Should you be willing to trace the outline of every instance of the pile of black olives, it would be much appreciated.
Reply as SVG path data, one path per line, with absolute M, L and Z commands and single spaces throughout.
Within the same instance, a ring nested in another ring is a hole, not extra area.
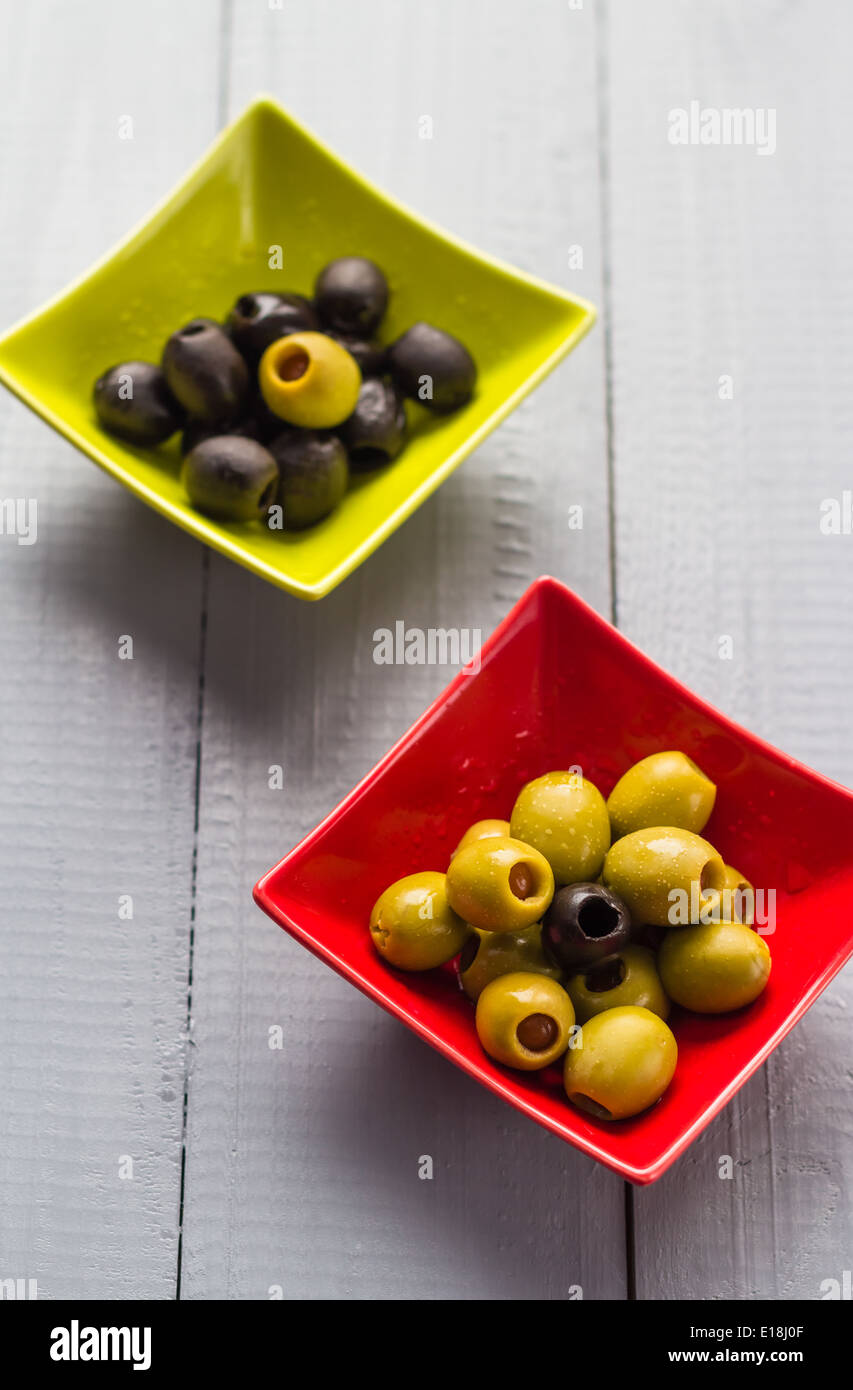
M 191 504 L 215 519 L 242 522 L 265 519 L 276 529 L 301 530 L 322 521 L 342 501 L 352 475 L 386 467 L 401 453 L 409 434 L 405 400 L 416 401 L 435 414 L 446 414 L 468 403 L 475 389 L 477 370 L 470 353 L 455 337 L 421 321 L 388 346 L 376 337 L 388 305 L 389 287 L 382 270 L 367 258 L 352 256 L 331 261 L 318 275 L 312 300 L 297 293 L 260 292 L 240 295 L 223 325 L 204 316 L 192 320 L 167 339 L 160 365 L 132 360 L 109 368 L 94 383 L 94 404 L 100 423 L 111 433 L 135 446 L 157 446 L 182 430 L 182 480 Z
M 576 771 L 551 771 L 522 786 L 508 821 L 487 819 L 471 825 L 454 851 L 446 872 L 419 872 L 399 880 L 382 893 L 371 912 L 370 933 L 377 951 L 388 964 L 409 972 L 433 969 L 455 960 L 460 986 L 476 1006 L 475 1025 L 483 1049 L 498 1063 L 524 1071 L 538 1071 L 562 1059 L 564 1088 L 570 1101 L 597 1120 L 618 1120 L 638 1114 L 659 1100 L 675 1073 L 678 1047 L 667 1021 L 672 1003 L 699 1014 L 725 1014 L 753 1002 L 767 985 L 772 961 L 765 940 L 753 929 L 755 894 L 750 883 L 701 836 L 717 797 L 715 784 L 681 751 L 650 754 L 627 770 L 605 800 L 595 785 Z

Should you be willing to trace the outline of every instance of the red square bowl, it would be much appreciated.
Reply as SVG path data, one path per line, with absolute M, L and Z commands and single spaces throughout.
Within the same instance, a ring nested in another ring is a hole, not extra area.
M 549 577 L 536 581 L 484 645 L 478 672 L 461 672 L 416 723 L 329 816 L 255 886 L 255 900 L 281 926 L 469 1074 L 544 1126 L 637 1184 L 658 1179 L 773 1050 L 853 953 L 849 904 L 853 893 L 853 793 L 798 764 L 725 718 L 665 673 L 567 589 Z M 451 967 L 419 976 L 395 972 L 377 957 L 366 929 L 371 908 L 381 891 L 397 878 L 420 869 L 445 870 L 453 845 L 471 822 L 484 817 L 507 818 L 521 784 L 547 770 L 579 765 L 606 795 L 629 764 L 664 746 L 682 749 L 696 759 L 718 785 L 717 805 L 704 835 L 759 888 L 776 891 L 775 931 L 768 939 L 774 963 L 768 987 L 756 1003 L 734 1015 L 702 1018 L 676 1010 L 671 1021 L 680 1048 L 676 1076 L 661 1102 L 640 1117 L 615 1123 L 600 1122 L 568 1105 L 557 1068 L 531 1075 L 505 1070 L 483 1054 L 474 1031 L 472 1007 L 456 985 Z

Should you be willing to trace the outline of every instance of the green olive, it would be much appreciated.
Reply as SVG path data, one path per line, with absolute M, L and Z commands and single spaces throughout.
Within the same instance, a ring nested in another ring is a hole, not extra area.
M 527 929 L 504 932 L 487 932 L 473 931 L 463 947 L 459 961 L 460 980 L 466 995 L 475 1002 L 486 985 L 500 976 L 521 971 L 540 974 L 559 980 L 561 972 L 548 961 L 543 952 L 540 926 L 536 925 Z
M 274 341 L 263 351 L 258 370 L 258 382 L 264 401 L 272 413 L 290 424 L 313 430 L 332 429 L 348 418 L 356 406 L 361 385 L 361 374 L 357 364 L 344 347 L 325 335 L 313 330 L 289 334 Z
M 656 1102 L 669 1085 L 677 1064 L 677 1044 L 669 1027 L 658 1015 L 643 1007 L 622 1006 L 597 1014 L 584 1024 L 566 1054 L 564 1069 L 564 1085 L 569 1101 L 600 1120 L 618 1120 L 638 1114 Z
M 717 787 L 688 756 L 678 751 L 663 751 L 651 755 L 634 764 L 619 780 L 606 801 L 614 840 L 631 832 L 653 826 L 668 825 L 699 833 L 704 829 L 713 809 Z
M 566 1049 L 574 1020 L 574 1012 L 570 999 L 560 984 L 544 975 L 521 971 L 500 976 L 485 986 L 478 998 L 475 1021 L 478 1036 L 485 1051 L 497 1062 L 524 1071 L 539 1070 L 556 1061 Z
M 528 782 L 519 793 L 511 815 L 511 835 L 538 849 L 550 863 L 557 885 L 592 881 L 599 875 L 610 841 L 610 826 L 605 802 L 597 788 L 577 772 L 553 771 Z
M 730 920 L 737 920 L 750 924 L 754 922 L 755 891 L 753 885 L 734 867 L 726 865 L 724 891 L 728 890 L 730 898 L 722 897 L 722 907 L 729 909 L 721 915 Z
M 750 924 L 754 923 L 755 891 L 752 884 L 736 869 L 731 866 L 725 865 L 725 881 L 722 889 L 708 892 L 705 896 L 704 908 L 699 919 L 703 922 L 716 921 L 741 921 Z
M 611 1008 L 629 1005 L 645 1008 L 665 1020 L 668 1016 L 670 1006 L 656 967 L 654 953 L 645 947 L 630 944 L 617 953 L 593 964 L 585 970 L 573 974 L 565 984 L 573 1004 L 578 1022 L 582 1024 L 594 1016 Z
M 632 832 L 617 840 L 608 852 L 604 862 L 603 882 L 624 900 L 634 922 L 663 926 L 676 926 L 697 920 L 709 894 L 722 888 L 725 877 L 725 867 L 721 857 L 708 842 L 692 832 L 671 826 L 656 826 Z
M 453 910 L 469 924 L 482 930 L 501 932 L 531 926 L 538 922 L 550 903 L 554 890 L 554 879 L 547 860 L 534 848 L 513 838 L 496 836 L 473 842 L 455 854 L 447 871 L 447 896 Z
M 378 953 L 390 964 L 407 971 L 423 971 L 439 966 L 453 958 L 461 949 L 470 931 L 469 926 L 449 906 L 446 888 L 446 874 L 428 871 L 403 877 L 385 890 L 375 904 L 370 916 L 370 934 Z
M 744 922 L 713 922 L 668 933 L 658 954 L 658 967 L 664 987 L 673 1001 L 694 1012 L 705 1014 L 727 1013 L 754 1001 L 766 986 L 771 970 L 771 956 L 765 941 Z
M 499 837 L 510 838 L 510 826 L 508 821 L 497 819 L 485 819 L 476 822 L 469 827 L 453 851 L 453 855 L 457 854 L 460 850 L 483 839 Z

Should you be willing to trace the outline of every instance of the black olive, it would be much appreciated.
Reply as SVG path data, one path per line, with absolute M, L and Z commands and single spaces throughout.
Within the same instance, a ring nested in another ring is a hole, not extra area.
M 472 396 L 476 381 L 477 371 L 474 361 L 463 344 L 446 332 L 424 322 L 418 322 L 388 348 L 388 369 L 403 395 L 419 402 L 437 413 L 447 413 L 464 405 Z
M 271 453 L 256 441 L 241 436 L 219 435 L 204 439 L 188 453 L 182 466 L 181 478 L 191 503 L 201 511 L 217 519 L 239 521 L 255 520 L 264 516 L 275 499 L 278 486 L 278 467 Z
M 196 318 L 169 337 L 163 352 L 162 365 L 167 382 L 173 394 L 193 418 L 210 424 L 227 427 L 242 415 L 249 388 L 249 372 L 244 360 L 220 325 L 211 319 Z
M 238 421 L 228 426 L 228 436 L 249 438 L 265 445 L 286 427 L 278 417 L 274 417 L 260 398 L 252 406 L 249 412 Z M 189 420 L 184 429 L 181 438 L 181 455 L 184 456 L 205 439 L 222 435 L 222 427 L 208 424 L 197 420 Z
M 321 271 L 315 286 L 315 304 L 323 324 L 336 332 L 362 338 L 371 336 L 379 324 L 387 307 L 389 291 L 385 275 L 373 262 L 363 257 L 344 257 L 331 262 Z
M 259 406 L 265 406 L 259 395 L 256 400 L 250 403 L 241 417 L 227 427 L 227 436 L 232 437 L 241 437 L 251 439 L 263 444 L 280 431 L 282 422 L 274 418 L 273 424 L 261 418 Z M 223 427 L 195 419 L 188 419 L 181 437 L 181 455 L 185 456 L 198 444 L 207 439 L 223 435 Z
M 184 411 L 172 394 L 161 369 L 154 364 L 143 361 L 130 361 L 113 366 L 101 375 L 94 384 L 93 399 L 99 421 L 109 432 L 130 442 L 141 445 L 156 445 L 162 443 L 179 429 L 184 419 Z
M 269 445 L 279 469 L 280 481 L 277 499 L 283 510 L 283 527 L 287 530 L 299 530 L 315 524 L 328 515 L 341 501 L 347 489 L 349 478 L 349 467 L 346 449 L 337 435 L 319 431 L 296 430 L 283 433 Z
M 629 942 L 631 929 L 630 917 L 625 903 L 612 891 L 597 883 L 575 883 L 558 889 L 543 919 L 541 941 L 546 955 L 552 963 L 565 971 L 581 968 L 620 951 Z
M 347 350 L 357 363 L 363 378 L 373 377 L 381 375 L 386 371 L 387 348 L 376 339 L 362 339 L 349 335 L 330 331 L 327 336 L 331 337 Z
M 226 327 L 233 342 L 250 366 L 256 366 L 267 347 L 279 338 L 300 331 L 319 329 L 319 319 L 312 303 L 304 296 L 294 293 L 257 292 L 240 295 L 227 318 Z
M 246 406 L 245 414 L 241 422 L 241 428 L 233 432 L 242 433 L 263 443 L 267 444 L 289 426 L 268 407 L 258 389 L 250 398 Z
M 392 383 L 372 377 L 362 384 L 355 409 L 339 429 L 339 434 L 347 449 L 353 471 L 364 471 L 387 464 L 399 454 L 405 442 L 407 422 L 403 400 Z

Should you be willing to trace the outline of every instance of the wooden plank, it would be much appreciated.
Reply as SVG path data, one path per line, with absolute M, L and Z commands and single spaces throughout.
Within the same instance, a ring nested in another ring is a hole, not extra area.
M 610 608 L 602 340 L 589 341 L 350 581 L 319 605 L 300 604 L 213 557 L 206 671 L 193 1005 L 194 1055 L 189 1101 L 182 1297 L 392 1298 L 564 1297 L 579 1284 L 587 1297 L 623 1297 L 625 1289 L 622 1183 L 482 1092 L 259 916 L 249 899 L 251 883 L 325 813 L 376 760 L 450 677 L 447 669 L 374 666 L 372 633 L 402 617 L 409 625 L 491 628 L 534 576 L 548 570 L 568 580 L 604 612 Z M 239 7 L 234 16 L 231 113 L 264 86 L 357 167 L 425 214 L 486 249 L 598 299 L 601 286 L 594 17 L 540 0 L 526 7 L 523 35 L 507 7 L 440 0 L 427 7 L 370 1 L 321 3 Z M 567 507 L 579 501 L 587 510 L 583 532 L 568 531 Z M 434 1181 L 418 1180 L 418 1159 L 428 1153 L 435 1162 Z M 284 765 L 285 791 L 268 789 L 268 768 Z M 569 270 L 568 247 L 584 246 L 584 272 Z M 268 1029 L 284 1028 L 284 1050 L 270 1051 Z M 433 140 L 417 138 L 421 115 L 434 119 Z
M 730 0 L 704 5 L 658 0 L 639 6 L 624 2 L 608 4 L 603 32 L 609 141 L 617 602 L 620 626 L 655 658 L 737 719 L 837 779 L 853 785 L 853 739 L 848 718 L 853 652 L 848 636 L 851 577 L 849 538 L 820 534 L 820 503 L 849 487 L 851 345 L 846 331 L 853 293 L 847 263 L 853 216 L 845 170 L 850 103 L 848 61 L 853 15 L 843 2 L 745 5 Z M 638 1296 L 649 1298 L 820 1298 L 822 1284 L 850 1265 L 852 1162 L 848 1022 L 853 982 L 848 970 L 670 1176 L 635 1198 Z M 704 107 L 776 109 L 778 149 L 764 156 L 753 147 L 674 146 L 668 142 L 668 113 L 695 100 Z M 734 1180 L 719 1178 L 718 1159 L 727 1153 L 734 1159 Z M 721 636 L 734 638 L 734 659 L 719 659 Z M 734 399 L 721 398 L 720 377 L 733 377 Z
M 37 1280 L 39 1297 L 170 1297 L 176 1280 L 196 750 L 201 549 L 131 498 L 5 392 L 0 400 L 0 496 L 38 500 L 38 539 L 30 546 L 0 535 L 0 609 L 3 615 L 0 715 L 4 788 L 0 827 L 3 926 L 0 939 L 0 1049 L 4 1058 L 0 1106 L 0 1278 Z M 93 0 L 84 8 L 37 2 L 10 11 L 0 62 L 3 108 L 0 174 L 5 191 L 0 262 L 0 323 L 8 325 L 84 270 L 160 198 L 214 133 L 217 122 L 216 46 L 202 0 L 175 7 L 163 0 L 130 7 Z M 184 99 L 188 51 L 193 54 L 193 101 Z M 119 920 L 119 895 L 133 897 L 133 920 Z M 118 659 L 121 635 L 133 636 L 133 660 Z M 133 119 L 133 139 L 118 138 L 123 115 Z

